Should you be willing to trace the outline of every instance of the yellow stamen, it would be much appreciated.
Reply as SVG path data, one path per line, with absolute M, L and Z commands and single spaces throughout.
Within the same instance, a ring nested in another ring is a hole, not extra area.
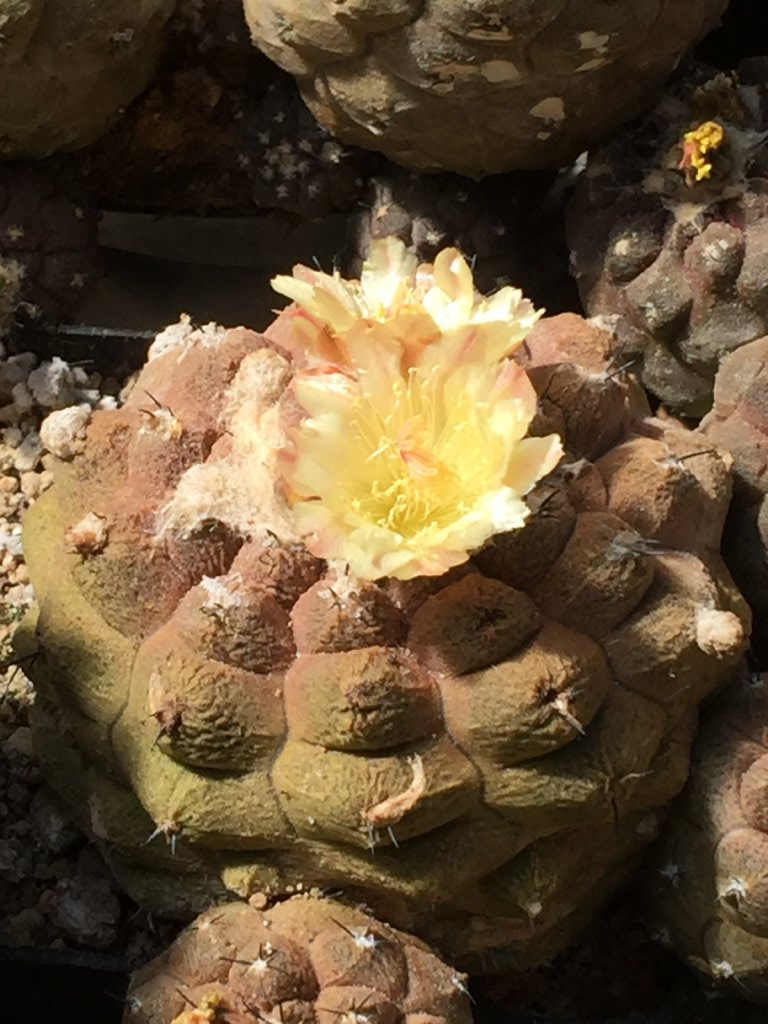
M 725 140 L 725 132 L 723 126 L 717 121 L 706 121 L 697 127 L 685 133 L 681 144 L 682 156 L 677 166 L 685 172 L 686 180 L 688 184 L 710 177 L 713 167 L 712 162 L 707 159 L 707 154 L 720 148 Z

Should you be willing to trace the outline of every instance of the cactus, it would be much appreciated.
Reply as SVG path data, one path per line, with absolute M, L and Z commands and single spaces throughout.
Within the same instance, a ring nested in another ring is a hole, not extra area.
M 734 495 L 726 522 L 723 540 L 723 555 L 740 589 L 749 603 L 754 615 L 753 649 L 762 660 L 768 651 L 768 633 L 764 625 L 768 618 L 768 489 L 765 472 L 768 467 L 768 423 L 764 411 L 768 385 L 766 362 L 768 355 L 768 337 L 762 337 L 725 356 L 715 377 L 713 410 L 701 422 L 701 430 L 720 448 L 729 451 L 733 457 Z
M 341 1019 L 353 1024 L 379 1024 L 402 1019 L 408 1024 L 469 1024 L 472 1020 L 464 977 L 444 964 L 419 940 L 382 923 L 365 912 L 326 898 L 301 894 L 271 907 L 257 909 L 243 902 L 216 907 L 202 914 L 162 955 L 135 973 L 127 994 L 124 1024 L 209 1024 L 258 1020 L 329 1023 Z
M 3 266 L 0 279 L 0 334 L 9 327 L 12 312 L 15 320 L 39 320 L 56 321 L 72 311 L 83 300 L 97 274 L 97 217 L 72 166 L 61 158 L 51 163 L 30 164 L 11 162 L 0 164 L 0 260 Z
M 73 0 L 65 5 L 48 4 L 43 0 L 7 0 L 0 14 L 0 157 L 40 157 L 86 145 L 106 130 L 112 118 L 144 88 L 151 76 L 159 50 L 161 31 L 175 3 L 171 0 L 102 0 L 96 5 L 86 0 Z
M 240 0 L 208 0 L 204 3 L 178 2 L 168 23 L 161 59 L 151 85 L 129 108 L 107 135 L 78 155 L 89 185 L 105 205 L 146 211 L 199 213 L 216 211 L 252 215 L 255 208 L 280 210 L 311 218 L 354 207 L 374 157 L 341 144 L 316 122 L 300 98 L 295 81 L 252 47 Z
M 572 314 L 541 321 L 514 289 L 480 302 L 459 254 L 447 252 L 406 279 L 398 277 L 403 251 L 388 242 L 364 267 L 361 286 L 303 268 L 275 285 L 308 305 L 284 310 L 263 337 L 245 329 L 177 325 L 160 334 L 124 407 L 80 418 L 67 434 L 64 410 L 45 421 L 42 438 L 57 458 L 56 481 L 28 514 L 23 542 L 39 605 L 35 623 L 36 737 L 44 769 L 90 833 L 102 840 L 117 876 L 138 901 L 159 911 L 191 915 L 230 893 L 283 895 L 299 885 L 341 886 L 396 926 L 411 929 L 452 958 L 470 963 L 501 947 L 518 965 L 545 959 L 572 939 L 655 835 L 664 807 L 685 781 L 696 706 L 736 670 L 750 618 L 717 553 L 730 493 L 728 464 L 700 434 L 651 416 L 638 385 L 609 364 L 610 336 Z M 390 438 L 364 434 L 365 415 L 394 401 L 417 403 Z M 392 336 L 402 338 L 421 390 L 409 393 L 386 355 Z M 454 429 L 430 445 L 423 419 L 442 407 Z M 484 359 L 517 346 L 517 361 L 502 358 L 485 392 Z M 383 502 L 399 494 L 384 520 L 365 520 L 367 499 Z M 432 494 L 443 502 L 420 528 L 421 500 Z M 447 401 L 436 388 L 456 379 L 464 389 Z M 375 475 L 383 465 L 397 474 L 388 491 Z M 378 353 L 360 380 L 353 365 Z M 368 302 L 373 312 L 358 320 L 349 311 Z M 496 458 L 511 458 L 499 485 Z
M 648 117 L 591 154 L 569 212 L 569 237 L 574 268 L 586 311 L 614 320 L 621 360 L 635 360 L 645 386 L 671 408 L 687 416 L 700 417 L 711 408 L 713 381 L 722 357 L 768 332 L 768 200 L 765 195 L 768 170 L 765 142 L 768 127 L 768 63 L 762 57 L 743 62 L 737 73 L 728 74 L 701 67 L 679 80 Z
M 319 0 L 310 7 L 298 0 L 245 0 L 245 10 L 257 45 L 279 65 L 297 77 L 306 102 L 317 118 L 344 141 L 385 153 L 398 163 L 421 170 L 447 170 L 478 176 L 514 169 L 562 165 L 626 120 L 640 113 L 674 68 L 684 50 L 715 23 L 727 4 L 722 0 L 671 0 L 599 5 L 580 0 L 528 4 L 457 0 L 397 0 L 383 12 L 373 3 L 339 5 L 331 0 Z
M 765 868 L 768 846 L 764 773 L 768 763 L 765 742 L 768 719 L 768 678 L 757 675 L 743 678 L 737 687 L 731 687 L 708 711 L 694 749 L 692 779 L 665 832 L 652 865 L 653 872 L 650 890 L 659 936 L 704 977 L 734 994 L 768 1005 L 768 917 L 765 898 Z
M 0 339 L 6 335 L 11 324 L 13 316 L 18 300 L 22 274 L 21 268 L 15 260 L 0 258 Z
M 358 274 L 374 240 L 397 234 L 422 260 L 431 261 L 445 246 L 455 246 L 472 259 L 478 290 L 489 293 L 512 281 L 550 312 L 578 308 L 578 296 L 569 268 L 558 183 L 554 175 L 517 173 L 495 176 L 478 181 L 456 174 L 419 174 L 391 165 L 382 167 L 371 177 L 348 225 L 349 254 L 353 273 Z

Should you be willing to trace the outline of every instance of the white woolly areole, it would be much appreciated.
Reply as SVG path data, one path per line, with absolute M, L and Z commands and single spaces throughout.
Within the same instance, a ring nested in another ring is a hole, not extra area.
M 355 595 L 359 594 L 362 585 L 360 580 L 352 573 L 347 564 L 341 560 L 331 560 L 328 564 L 328 571 L 325 578 L 325 582 L 337 599 L 343 603 L 349 602 Z
M 225 397 L 223 423 L 230 435 L 231 451 L 226 455 L 191 467 L 183 474 L 171 499 L 159 513 L 158 533 L 176 532 L 183 535 L 193 533 L 207 520 L 216 519 L 242 535 L 269 530 L 284 542 L 297 542 L 299 538 L 293 525 L 291 509 L 276 488 L 278 451 L 289 444 L 280 419 L 279 400 L 290 376 L 290 365 L 283 357 L 268 348 L 247 355 Z
M 733 654 L 746 644 L 746 638 L 741 621 L 733 612 L 703 608 L 698 610 L 695 625 L 697 646 L 708 655 L 716 657 L 722 657 Z
M 261 419 L 269 410 L 275 407 L 287 387 L 292 375 L 290 363 L 282 356 L 270 349 L 264 348 L 250 353 L 243 359 L 236 375 L 227 392 L 222 418 L 226 428 L 234 432 L 235 421 L 244 417 Z
M 183 313 L 177 323 L 168 326 L 158 334 L 148 350 L 147 361 L 150 361 L 171 350 L 178 350 L 178 356 L 180 360 L 192 348 L 198 345 L 209 347 L 219 345 L 227 332 L 227 328 L 211 322 L 198 328 L 193 326 L 189 314 Z
M 58 458 L 64 460 L 71 459 L 84 448 L 85 430 L 91 418 L 91 411 L 88 406 L 80 405 L 58 410 L 50 413 L 43 422 L 40 429 L 40 438 L 44 447 Z
M 205 608 L 225 609 L 237 607 L 243 604 L 242 596 L 227 587 L 227 577 L 213 577 L 203 576 L 200 585 L 207 594 L 207 598 L 204 605 Z
M 166 440 L 176 439 L 181 436 L 182 430 L 180 422 L 169 408 L 163 407 L 151 410 L 151 415 L 147 415 L 145 422 L 139 429 L 139 435 L 154 434 L 159 434 Z
M 94 551 L 101 550 L 106 544 L 108 537 L 108 530 L 107 523 L 105 518 L 93 512 L 89 512 L 73 526 L 68 530 L 66 535 L 69 542 L 79 549 Z

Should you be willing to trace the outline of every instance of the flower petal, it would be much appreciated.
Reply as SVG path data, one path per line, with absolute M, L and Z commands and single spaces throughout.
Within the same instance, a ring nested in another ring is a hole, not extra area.
M 505 484 L 518 494 L 523 495 L 528 493 L 538 480 L 544 477 L 556 467 L 563 455 L 562 443 L 557 435 L 550 435 L 545 437 L 537 437 L 525 438 L 517 442 L 505 474 Z
M 305 267 L 295 268 L 293 278 L 286 275 L 277 275 L 270 281 L 273 289 L 296 302 L 334 331 L 343 331 L 349 328 L 361 314 L 360 306 L 350 288 L 337 276 L 313 271 Z M 295 275 L 300 271 L 302 279 Z
M 414 276 L 418 262 L 416 256 L 408 250 L 403 241 L 395 236 L 372 240 L 368 256 L 363 265 L 360 278 L 361 291 L 370 315 L 378 317 L 382 314 L 389 316 L 395 316 L 408 294 L 410 280 Z

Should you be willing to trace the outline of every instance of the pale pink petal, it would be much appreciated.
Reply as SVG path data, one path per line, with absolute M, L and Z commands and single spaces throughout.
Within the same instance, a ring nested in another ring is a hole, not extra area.
M 350 362 L 364 392 L 378 406 L 385 406 L 391 402 L 393 390 L 396 381 L 402 381 L 401 365 L 402 349 L 397 339 L 392 337 L 385 325 L 372 321 L 359 321 L 343 336 Z
M 416 270 L 418 260 L 414 254 L 409 252 L 403 241 L 393 235 L 382 239 L 375 239 L 371 244 L 369 254 L 363 265 L 360 280 L 361 290 L 366 303 L 374 316 L 379 315 L 378 310 L 390 316 L 396 313 L 407 294 L 409 284 Z
M 359 392 L 347 376 L 339 372 L 334 373 L 327 372 L 301 372 L 295 376 L 292 387 L 296 398 L 309 416 L 316 417 L 331 413 L 336 415 L 349 414 L 349 410 Z
M 309 308 L 313 300 L 314 292 L 314 285 L 306 281 L 299 280 L 295 277 L 286 275 L 277 275 L 271 279 L 270 284 L 275 291 L 297 303 L 305 308 Z
M 287 329 L 281 329 L 281 333 L 275 340 L 288 349 L 297 366 L 301 367 L 317 361 L 334 364 L 340 360 L 339 348 L 326 326 L 301 307 L 295 306 L 282 311 L 280 318 Z
M 524 336 L 513 323 L 501 322 L 476 323 L 469 322 L 453 328 L 443 330 L 442 335 L 431 345 L 425 348 L 419 362 L 427 370 L 435 366 L 439 366 L 447 370 L 463 363 L 476 362 L 490 365 L 508 356 L 517 346 Z
M 536 322 L 544 313 L 543 309 L 536 309 L 530 301 L 524 297 L 520 290 L 510 286 L 506 286 L 487 298 L 480 300 L 473 314 L 474 322 L 497 321 L 514 322 L 520 325 L 524 335 L 530 331 Z
M 447 248 L 438 253 L 434 262 L 434 275 L 435 287 L 439 288 L 450 301 L 472 306 L 474 299 L 474 285 L 471 271 L 466 261 L 460 252 L 454 248 Z
M 340 278 L 302 267 L 294 269 L 294 276 L 278 275 L 270 281 L 274 290 L 290 298 L 333 330 L 340 331 L 348 328 L 361 313 L 360 309 L 349 287 Z
M 563 448 L 559 437 L 554 434 L 544 437 L 533 437 L 520 440 L 515 446 L 504 479 L 505 484 L 518 494 L 522 495 L 527 494 L 537 481 L 545 476 L 556 467 L 563 455 Z
M 418 364 L 422 358 L 423 352 L 440 341 L 441 335 L 439 328 L 431 317 L 424 311 L 413 311 L 409 309 L 401 312 L 386 324 L 393 338 L 397 339 L 402 349 L 401 370 L 404 374 L 411 367 Z
M 513 398 L 520 400 L 527 407 L 531 419 L 535 413 L 538 400 L 536 392 L 527 373 L 519 364 L 512 360 L 505 360 L 500 366 L 490 397 L 491 401 L 502 400 Z
M 450 248 L 441 251 L 436 257 L 432 270 L 434 283 L 425 293 L 422 300 L 424 307 L 441 327 L 446 328 L 468 320 L 473 307 L 475 295 L 472 273 L 463 257 L 457 249 Z
M 347 303 L 333 290 L 324 287 L 315 289 L 312 304 L 306 307 L 330 328 L 333 332 L 342 332 L 347 330 L 357 322 L 360 315 L 358 311 L 349 309 Z
M 332 296 L 353 316 L 359 316 L 361 312 L 356 296 L 359 289 L 358 282 L 343 280 L 337 272 L 330 274 L 300 264 L 293 267 L 293 274 L 297 279 L 308 282 Z
M 341 528 L 334 513 L 320 501 L 301 501 L 294 505 L 293 512 L 294 523 L 308 550 L 317 556 L 323 558 L 335 558 L 345 539 L 345 533 Z

